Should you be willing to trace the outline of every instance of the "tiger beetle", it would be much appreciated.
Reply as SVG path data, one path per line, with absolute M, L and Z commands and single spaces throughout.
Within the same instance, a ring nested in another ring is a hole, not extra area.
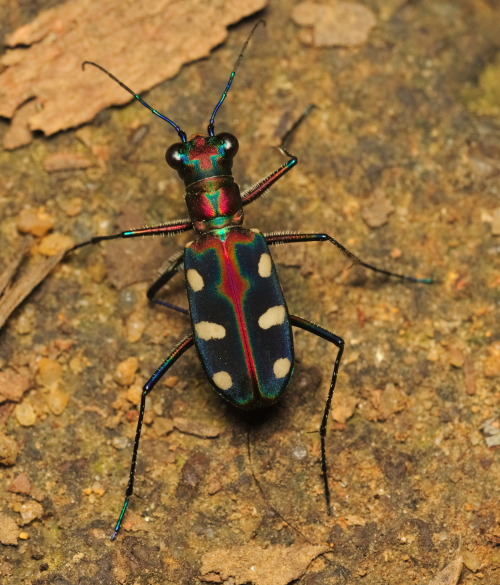
M 196 134 L 188 140 L 185 132 L 169 118 L 157 111 L 101 65 L 87 60 L 81 66 L 91 65 L 101 70 L 154 114 L 170 124 L 181 139 L 166 150 L 166 161 L 179 175 L 185 185 L 185 199 L 190 218 L 104 236 L 97 236 L 74 246 L 70 251 L 106 240 L 181 233 L 193 229 L 196 237 L 171 258 L 166 269 L 146 292 L 151 301 L 190 316 L 193 331 L 178 343 L 143 387 L 128 483 L 123 504 L 111 540 L 115 539 L 119 531 L 133 491 L 139 445 L 147 396 L 176 361 L 194 345 L 208 380 L 220 396 L 238 409 L 255 410 L 277 403 L 290 381 L 294 365 L 292 326 L 308 331 L 338 348 L 320 428 L 321 452 L 321 466 L 327 513 L 331 514 L 325 442 L 328 418 L 345 341 L 335 334 L 303 318 L 289 313 L 270 252 L 270 246 L 303 242 L 330 242 L 354 263 L 378 273 L 415 283 L 432 283 L 431 279 L 401 275 L 374 266 L 363 261 L 327 233 L 262 233 L 257 229 L 243 228 L 243 207 L 258 199 L 275 183 L 296 165 L 299 160 L 286 149 L 287 139 L 310 111 L 311 106 L 283 137 L 279 149 L 288 158 L 287 162 L 242 193 L 231 173 L 233 161 L 239 147 L 236 137 L 227 132 L 215 133 L 214 120 L 231 87 L 234 77 L 258 22 L 253 28 L 242 47 L 225 88 L 211 115 L 206 135 Z M 189 310 L 155 298 L 159 290 L 184 268 Z

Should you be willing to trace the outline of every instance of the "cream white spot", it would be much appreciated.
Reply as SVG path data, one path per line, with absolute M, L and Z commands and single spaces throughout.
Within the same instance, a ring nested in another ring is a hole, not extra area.
M 195 324 L 195 331 L 197 335 L 200 339 L 206 340 L 215 339 L 220 339 L 224 338 L 226 334 L 226 330 L 223 326 L 213 322 L 203 321 Z
M 185 244 L 185 248 L 187 248 L 191 247 L 194 242 L 195 241 L 190 241 Z
M 276 378 L 283 378 L 287 375 L 290 370 L 291 366 L 291 361 L 287 358 L 281 358 L 276 360 L 273 366 L 273 371 Z
M 192 289 L 196 292 L 202 290 L 204 286 L 204 282 L 203 278 L 197 270 L 193 269 L 188 269 L 186 274 L 188 282 Z
M 283 323 L 286 315 L 285 308 L 283 305 L 279 305 L 270 308 L 264 313 L 260 316 L 258 322 L 259 326 L 263 329 L 268 329 L 273 326 L 278 325 Z
M 258 265 L 258 272 L 261 277 L 269 277 L 271 274 L 272 264 L 270 255 L 266 253 L 262 253 L 260 257 Z
M 250 231 L 257 234 L 259 234 L 262 232 L 259 229 L 255 228 L 250 228 Z
M 232 379 L 229 373 L 225 371 L 221 371 L 214 374 L 212 379 L 216 386 L 222 390 L 228 390 L 233 384 Z

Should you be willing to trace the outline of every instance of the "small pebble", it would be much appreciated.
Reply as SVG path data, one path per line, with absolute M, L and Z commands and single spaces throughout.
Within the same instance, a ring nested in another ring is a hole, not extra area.
M 174 428 L 174 422 L 170 419 L 165 417 L 157 416 L 154 420 L 153 425 L 153 429 L 154 433 L 158 436 L 162 436 L 166 435 L 171 432 Z
M 37 210 L 30 208 L 26 208 L 21 211 L 18 217 L 17 224 L 17 229 L 22 233 L 27 233 L 39 237 L 45 236 L 55 225 L 55 219 L 44 211 L 42 210 Z
M 27 335 L 32 332 L 34 327 L 35 313 L 34 307 L 30 305 L 26 305 L 20 313 L 17 319 L 14 323 L 16 332 L 20 335 Z
M 144 315 L 142 311 L 133 311 L 130 315 L 126 321 L 125 327 L 127 340 L 132 343 L 139 341 L 141 338 L 145 329 L 146 325 L 144 318 Z
M 118 364 L 114 374 L 114 380 L 119 384 L 123 386 L 127 386 L 131 385 L 134 381 L 136 373 L 138 369 L 139 365 L 138 359 L 134 357 L 129 357 Z
M 25 426 L 32 426 L 35 424 L 37 417 L 35 410 L 32 404 L 27 400 L 17 405 L 14 410 L 15 417 L 20 425 Z
M 20 513 L 22 521 L 22 525 L 26 525 L 31 523 L 34 520 L 41 517 L 44 511 L 40 503 L 33 501 L 29 501 L 21 505 Z
M 394 207 L 386 197 L 382 196 L 378 196 L 365 206 L 363 208 L 361 212 L 361 217 L 369 227 L 376 228 L 380 227 L 386 223 L 387 223 L 389 215 L 394 212 Z
M 31 384 L 30 376 L 26 374 L 20 374 L 9 368 L 6 369 L 0 372 L 0 403 L 5 401 L 20 402 L 22 399 L 24 392 L 30 388 Z
M 70 248 L 74 243 L 72 239 L 68 236 L 58 233 L 51 233 L 43 238 L 35 249 L 42 255 L 50 257 L 62 252 Z
M 14 479 L 8 488 L 7 488 L 9 492 L 11 492 L 25 495 L 29 495 L 31 491 L 31 483 L 26 473 L 20 472 Z
M 111 444 L 114 448 L 118 450 L 122 450 L 128 447 L 129 443 L 129 441 L 127 437 L 121 436 L 116 436 L 118 437 L 113 437 L 111 440 Z
M 126 394 L 126 398 L 128 402 L 135 405 L 139 405 L 141 401 L 142 392 L 142 388 L 139 386 L 132 386 L 127 390 Z
M 55 360 L 50 358 L 42 357 L 37 364 L 38 368 L 37 381 L 39 385 L 45 388 L 56 388 L 61 381 L 62 377 L 62 366 Z
M 84 364 L 82 359 L 81 356 L 74 356 L 69 362 L 69 367 L 72 373 L 77 374 L 81 374 L 84 369 Z
M 450 365 L 456 368 L 462 368 L 464 364 L 465 358 L 465 357 L 464 353 L 457 348 L 451 348 L 449 351 L 449 361 Z
M 50 410 L 54 415 L 59 416 L 65 409 L 68 403 L 69 399 L 68 394 L 56 388 L 51 390 L 45 398 L 47 404 Z
M 173 388 L 178 382 L 179 381 L 179 377 L 177 376 L 170 376 L 165 379 L 165 385 L 170 388 Z
M 340 398 L 333 404 L 332 411 L 332 418 L 336 421 L 343 424 L 347 422 L 354 414 L 359 401 L 357 397 L 351 395 L 345 392 L 342 392 Z
M 63 201 L 59 204 L 67 216 L 72 217 L 80 214 L 82 210 L 82 205 L 83 203 L 81 197 L 73 197 L 67 201 Z
M 3 545 L 10 545 L 17 546 L 18 533 L 19 529 L 15 521 L 9 516 L 0 512 L 0 543 Z
M 307 457 L 307 450 L 305 446 L 301 445 L 293 448 L 292 449 L 292 457 L 297 460 L 302 460 Z
M 6 466 L 14 465 L 16 461 L 17 456 L 19 452 L 19 447 L 14 439 L 0 432 L 0 464 Z
M 474 553 L 469 551 L 464 551 L 462 557 L 463 555 L 463 562 L 466 567 L 471 571 L 475 573 L 481 569 L 482 565 L 481 560 Z
M 378 420 L 383 421 L 390 417 L 392 415 L 405 409 L 408 401 L 406 394 L 400 389 L 393 384 L 388 383 L 383 391 L 374 402 L 374 405 L 378 412 Z

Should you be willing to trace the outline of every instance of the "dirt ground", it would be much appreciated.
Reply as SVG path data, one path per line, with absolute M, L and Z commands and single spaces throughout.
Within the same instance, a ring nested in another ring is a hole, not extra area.
M 263 231 L 328 232 L 366 261 L 396 272 L 435 279 L 432 285 L 404 283 L 356 268 L 331 245 L 316 243 L 277 247 L 274 255 L 290 311 L 329 328 L 347 341 L 326 442 L 333 513 L 326 515 L 320 468 L 319 427 L 336 352 L 323 341 L 301 330 L 295 334 L 296 365 L 291 384 L 278 408 L 250 420 L 224 403 L 211 388 L 192 349 L 181 358 L 150 396 L 140 451 L 135 493 L 116 542 L 109 542 L 126 486 L 141 386 L 191 326 L 183 315 L 146 303 L 145 292 L 165 260 L 193 236 L 109 242 L 78 251 L 58 265 L 9 318 L 0 337 L 0 426 L 4 464 L 0 469 L 0 580 L 1 584 L 60 585 L 184 585 L 202 583 L 277 585 L 295 582 L 305 585 L 500 584 L 499 471 L 500 422 L 498 384 L 500 366 L 498 253 L 500 232 L 500 4 L 494 0 L 417 1 L 365 0 L 377 24 L 356 47 L 324 47 L 291 13 L 297 3 L 275 0 L 258 15 L 232 27 L 228 39 L 207 58 L 183 67 L 179 75 L 147 93 L 147 100 L 176 121 L 190 135 L 204 130 L 250 27 L 260 16 L 266 23 L 249 45 L 230 94 L 217 116 L 216 130 L 233 132 L 241 143 L 233 174 L 244 189 L 285 162 L 275 147 L 285 131 L 311 102 L 317 106 L 294 134 L 290 147 L 300 163 L 262 199 L 246 208 L 246 225 Z M 91 124 L 49 137 L 37 134 L 30 146 L 0 153 L 0 263 L 5 268 L 29 245 L 31 255 L 15 276 L 20 279 L 57 233 L 82 241 L 92 236 L 186 216 L 182 184 L 164 161 L 164 150 L 178 138 L 172 128 L 135 103 L 103 111 Z M 7 35 L 39 13 L 36 3 L 0 3 L 1 32 Z M 169 301 L 187 306 L 181 277 L 164 294 Z M 88 168 L 70 169 L 74 154 L 92 162 Z M 48 172 L 55 155 L 61 155 L 63 170 Z M 9 120 L 1 120 L 0 140 L 9 129 Z

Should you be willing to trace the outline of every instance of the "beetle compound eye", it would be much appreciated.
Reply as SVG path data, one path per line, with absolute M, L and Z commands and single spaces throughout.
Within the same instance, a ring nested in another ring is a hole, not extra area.
M 238 141 L 236 137 L 229 133 L 221 133 L 216 136 L 224 142 L 224 147 L 225 145 L 226 152 L 229 156 L 234 157 L 238 151 L 239 147 Z
M 165 157 L 167 164 L 176 170 L 180 170 L 182 168 L 183 164 L 180 152 L 181 146 L 182 148 L 182 143 L 175 143 L 166 150 Z

